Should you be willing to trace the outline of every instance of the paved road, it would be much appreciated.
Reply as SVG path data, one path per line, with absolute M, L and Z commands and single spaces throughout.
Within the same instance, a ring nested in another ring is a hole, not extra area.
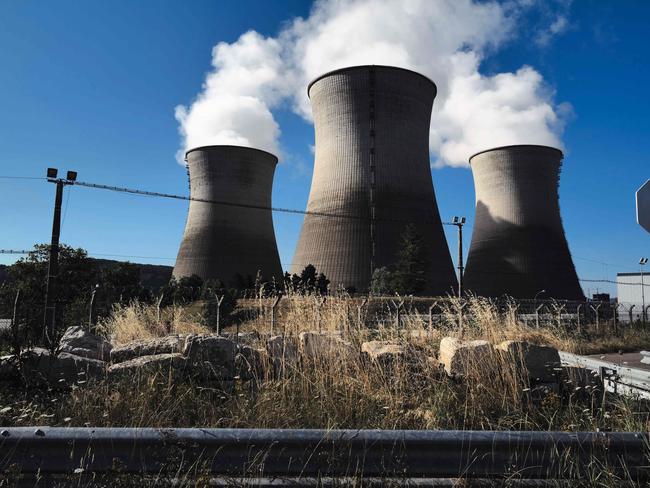
M 638 352 L 631 353 L 622 353 L 624 354 L 612 353 L 599 354 L 588 356 L 593 358 L 611 362 L 620 365 L 650 371 L 650 364 L 641 363 L 642 355 Z

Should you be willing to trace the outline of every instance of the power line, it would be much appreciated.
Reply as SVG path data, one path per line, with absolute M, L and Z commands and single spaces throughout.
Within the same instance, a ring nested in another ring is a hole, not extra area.
M 207 203 L 227 206 L 263 210 L 268 210 L 276 212 L 332 218 L 336 218 L 360 220 L 373 220 L 369 217 L 349 214 L 343 214 L 324 212 L 320 212 L 287 208 L 231 202 L 228 201 L 204 199 L 174 194 L 158 192 L 115 186 L 79 181 L 75 181 L 74 185 L 98 189 L 102 189 L 111 191 L 138 195 Z M 396 219 L 376 218 L 374 220 L 384 221 L 401 222 L 406 223 L 406 221 Z M 440 222 L 444 225 L 456 225 L 448 222 Z
M 0 175 L 0 179 L 17 179 L 36 180 L 44 180 L 47 178 L 41 177 L 19 176 L 3 175 Z

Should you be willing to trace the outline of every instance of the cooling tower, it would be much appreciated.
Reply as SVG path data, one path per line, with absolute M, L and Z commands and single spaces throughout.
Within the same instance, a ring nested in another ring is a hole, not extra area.
M 439 215 L 431 177 L 428 142 L 432 104 L 436 93 L 436 86 L 431 80 L 417 73 L 399 68 L 380 66 L 357 66 L 334 71 L 321 76 L 310 84 L 308 90 L 312 105 L 315 131 L 315 164 L 307 211 L 329 215 L 306 214 L 292 265 L 292 272 L 298 272 L 308 264 L 312 264 L 329 278 L 333 286 L 355 287 L 358 292 L 368 291 L 372 270 L 393 265 L 400 247 L 400 237 L 406 225 L 413 224 L 421 236 L 428 266 L 425 294 L 453 294 L 456 278 Z M 330 214 L 348 216 L 339 219 Z
M 583 295 L 569 251 L 560 216 L 558 190 L 560 169 L 563 156 L 562 151 L 550 147 L 531 145 L 517 145 L 497 148 L 478 153 L 470 158 L 476 193 L 476 213 L 472 239 L 464 276 L 464 283 L 467 290 L 482 296 L 494 297 L 507 295 L 517 298 L 533 298 L 582 299 Z
M 233 146 L 207 146 L 189 150 L 186 155 L 189 174 L 191 199 L 184 234 L 173 273 L 175 277 L 197 275 L 204 279 L 218 279 L 230 286 L 245 286 L 256 277 L 258 270 L 269 280 L 273 277 L 281 284 L 282 272 L 273 227 L 271 208 L 272 183 L 277 159 L 273 154 L 252 148 Z M 228 205 L 216 204 L 196 200 L 228 202 Z

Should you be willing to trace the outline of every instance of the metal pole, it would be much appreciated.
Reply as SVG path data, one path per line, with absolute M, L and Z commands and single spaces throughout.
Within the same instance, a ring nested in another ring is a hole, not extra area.
M 459 272 L 458 283 L 458 296 L 460 299 L 463 295 L 463 274 L 464 270 L 463 261 L 463 246 L 462 235 L 463 223 L 457 224 L 458 230 L 458 268 Z
M 60 179 L 56 181 L 56 190 L 53 221 L 51 241 L 49 252 L 49 259 L 46 286 L 44 325 L 43 335 L 45 340 L 51 345 L 54 340 L 54 336 L 56 328 L 56 315 L 57 290 L 59 243 L 60 235 L 61 215 L 62 197 L 64 185 L 64 181 Z
M 646 322 L 645 299 L 644 288 L 644 281 L 643 266 L 642 264 L 640 270 L 641 279 L 641 283 L 642 305 L 642 325 L 645 330 Z

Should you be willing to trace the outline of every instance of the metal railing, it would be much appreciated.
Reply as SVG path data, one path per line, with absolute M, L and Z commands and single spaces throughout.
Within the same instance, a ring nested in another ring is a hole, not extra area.
M 328 430 L 212 429 L 92 428 L 21 427 L 0 429 L 0 475 L 10 473 L 17 477 L 93 475 L 148 475 L 191 478 L 199 476 L 226 477 L 286 477 L 290 478 L 353 477 L 505 479 L 525 480 L 580 479 L 604 472 L 625 480 L 644 481 L 649 479 L 650 469 L 649 437 L 644 433 L 470 431 Z
M 650 400 L 650 371 L 630 367 L 612 362 L 591 357 L 578 355 L 561 351 L 559 353 L 563 365 L 589 369 L 597 373 L 601 378 L 606 389 L 611 392 L 643 398 Z

